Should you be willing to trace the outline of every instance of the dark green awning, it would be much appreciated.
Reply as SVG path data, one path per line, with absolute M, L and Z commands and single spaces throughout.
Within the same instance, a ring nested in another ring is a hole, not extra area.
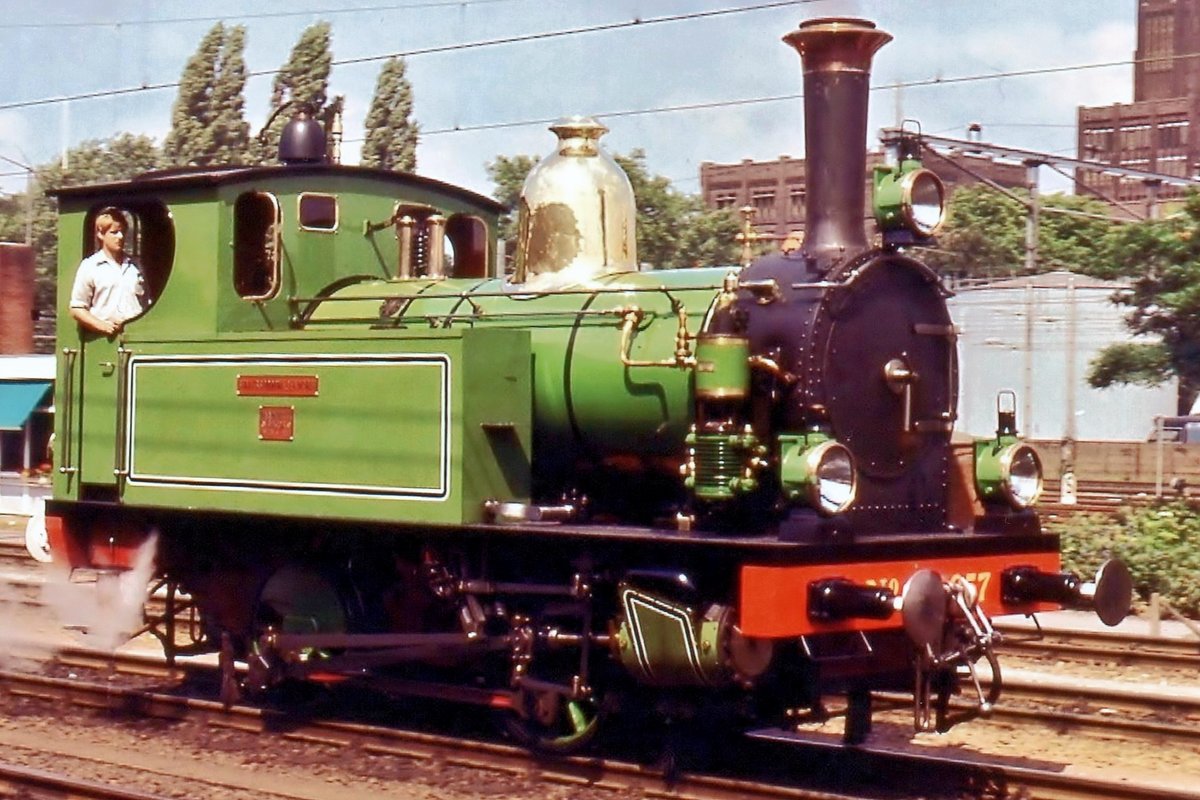
M 42 401 L 51 385 L 49 381 L 0 381 L 0 430 L 21 430 L 31 413 Z

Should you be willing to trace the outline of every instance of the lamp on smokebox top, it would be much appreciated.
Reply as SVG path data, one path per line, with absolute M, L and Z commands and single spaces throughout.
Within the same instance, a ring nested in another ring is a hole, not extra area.
M 941 228 L 945 219 L 945 189 L 938 175 L 923 167 L 920 157 L 920 132 L 903 129 L 897 148 L 897 164 L 878 166 L 874 168 L 874 214 L 886 245 L 892 247 L 928 244 Z

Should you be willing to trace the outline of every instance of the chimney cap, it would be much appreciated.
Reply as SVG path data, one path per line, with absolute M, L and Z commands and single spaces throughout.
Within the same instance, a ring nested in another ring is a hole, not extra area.
M 892 40 L 892 35 L 876 28 L 873 22 L 864 19 L 848 17 L 824 17 L 805 21 L 800 24 L 799 28 L 783 37 L 784 41 L 798 51 L 803 58 L 803 72 L 858 72 L 869 73 L 873 56 L 881 47 Z M 817 50 L 821 50 L 821 58 L 804 57 Z

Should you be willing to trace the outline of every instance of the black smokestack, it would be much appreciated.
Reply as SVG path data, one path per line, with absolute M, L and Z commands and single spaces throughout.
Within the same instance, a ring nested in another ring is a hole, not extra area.
M 797 50 L 803 62 L 807 185 L 804 253 L 821 273 L 831 268 L 839 259 L 868 247 L 863 217 L 865 202 L 865 150 L 870 68 L 874 53 L 893 38 L 869 21 L 851 18 L 819 18 L 802 23 L 799 29 L 785 36 L 783 40 Z

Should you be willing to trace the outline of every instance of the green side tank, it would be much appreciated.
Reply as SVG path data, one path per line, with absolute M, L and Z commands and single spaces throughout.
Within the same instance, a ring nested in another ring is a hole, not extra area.
M 685 456 L 685 440 L 694 417 L 694 337 L 702 331 L 728 271 L 727 267 L 605 274 L 583 284 L 565 285 L 542 291 L 498 281 L 371 281 L 344 288 L 319 306 L 306 323 L 311 326 L 369 325 L 373 328 L 406 331 L 434 328 L 503 326 L 527 329 L 531 335 L 534 419 L 534 469 L 556 469 L 580 459 L 609 466 L 677 471 Z

